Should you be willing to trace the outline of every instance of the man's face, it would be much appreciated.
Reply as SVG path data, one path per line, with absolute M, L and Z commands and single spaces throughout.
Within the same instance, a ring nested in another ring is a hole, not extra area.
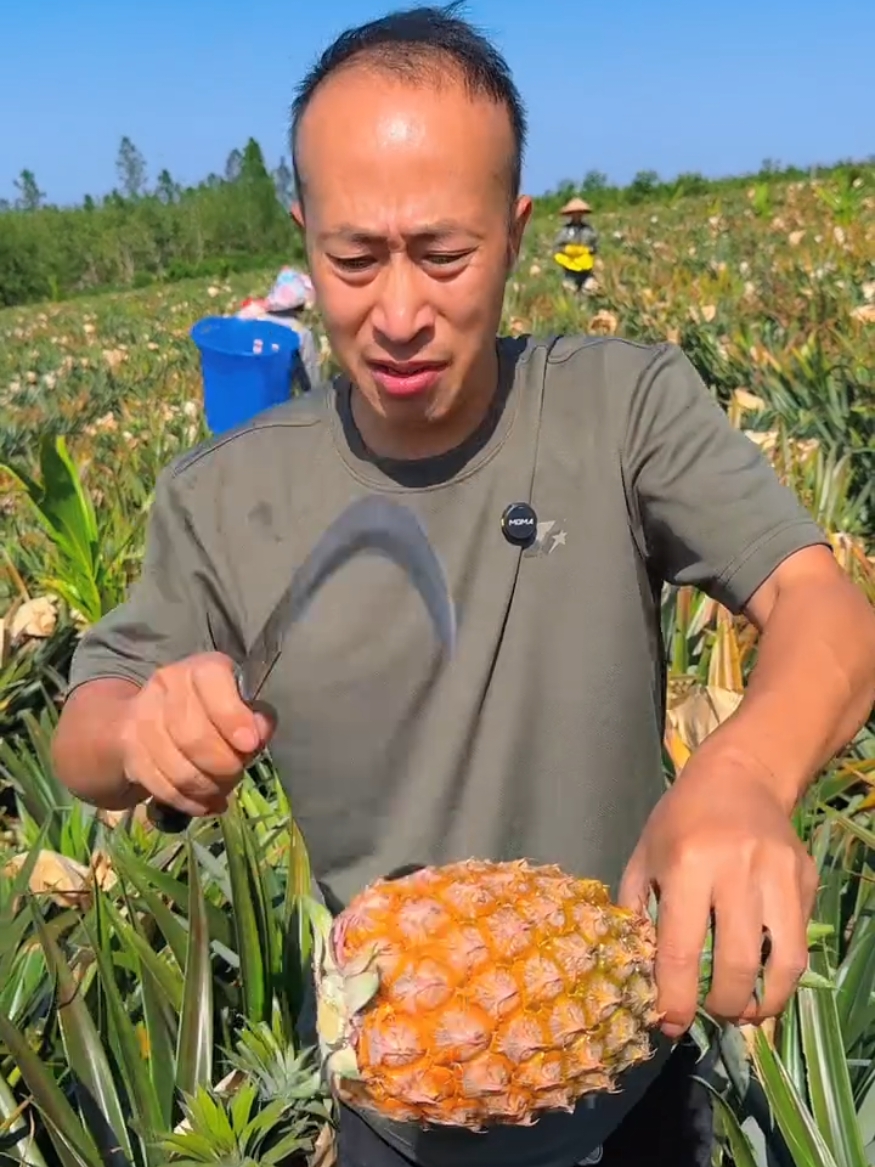
M 328 80 L 315 95 L 298 131 L 298 159 L 303 188 L 303 213 L 307 250 L 317 299 L 335 356 L 373 410 L 398 429 L 447 418 L 484 376 L 494 375 L 494 338 L 499 326 L 506 280 L 516 257 L 532 202 L 523 197 L 512 207 L 509 188 L 513 141 L 507 110 L 484 99 L 473 99 L 449 77 L 439 87 L 410 85 L 355 66 Z

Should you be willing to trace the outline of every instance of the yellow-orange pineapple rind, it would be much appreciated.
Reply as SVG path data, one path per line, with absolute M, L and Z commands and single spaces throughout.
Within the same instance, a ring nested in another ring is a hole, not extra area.
M 494 1124 L 529 1125 L 547 1111 L 571 1111 L 586 1093 L 617 1091 L 619 1075 L 653 1055 L 648 1032 L 657 1022 L 653 973 L 656 931 L 650 918 L 613 905 L 605 884 L 568 876 L 556 866 L 470 861 L 421 870 L 400 880 L 376 882 L 356 897 L 334 924 L 319 980 L 326 1035 L 323 1050 L 336 1093 L 351 1104 L 399 1121 L 480 1129 Z M 379 985 L 373 993 L 349 991 L 348 981 L 374 971 Z

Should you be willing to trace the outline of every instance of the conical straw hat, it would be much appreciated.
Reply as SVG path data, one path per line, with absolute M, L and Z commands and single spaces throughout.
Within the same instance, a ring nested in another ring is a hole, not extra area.
M 587 213 L 591 212 L 591 208 L 589 204 L 579 197 L 573 197 L 560 209 L 559 214 L 562 215 L 580 213 Z

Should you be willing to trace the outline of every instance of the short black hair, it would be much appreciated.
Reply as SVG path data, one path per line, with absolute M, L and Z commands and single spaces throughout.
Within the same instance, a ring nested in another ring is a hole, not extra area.
M 297 88 L 291 111 L 291 154 L 296 191 L 301 195 L 301 179 L 297 157 L 297 135 L 301 120 L 319 86 L 340 69 L 360 59 L 373 63 L 378 69 L 414 83 L 427 82 L 445 74 L 447 64 L 456 69 L 470 95 L 486 97 L 506 107 L 511 124 L 514 146 L 511 177 L 512 197 L 519 195 L 527 130 L 526 112 L 509 67 L 503 56 L 482 33 L 458 15 L 461 3 L 457 0 L 442 7 L 421 6 L 392 12 L 383 17 L 345 31 L 325 50 Z

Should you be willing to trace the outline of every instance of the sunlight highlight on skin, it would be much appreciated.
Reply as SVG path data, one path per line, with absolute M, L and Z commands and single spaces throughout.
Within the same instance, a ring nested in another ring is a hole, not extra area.
M 424 141 L 425 135 L 425 129 L 421 122 L 401 113 L 397 115 L 381 120 L 377 126 L 375 135 L 378 143 L 388 145 L 396 144 L 401 145 L 416 145 Z

